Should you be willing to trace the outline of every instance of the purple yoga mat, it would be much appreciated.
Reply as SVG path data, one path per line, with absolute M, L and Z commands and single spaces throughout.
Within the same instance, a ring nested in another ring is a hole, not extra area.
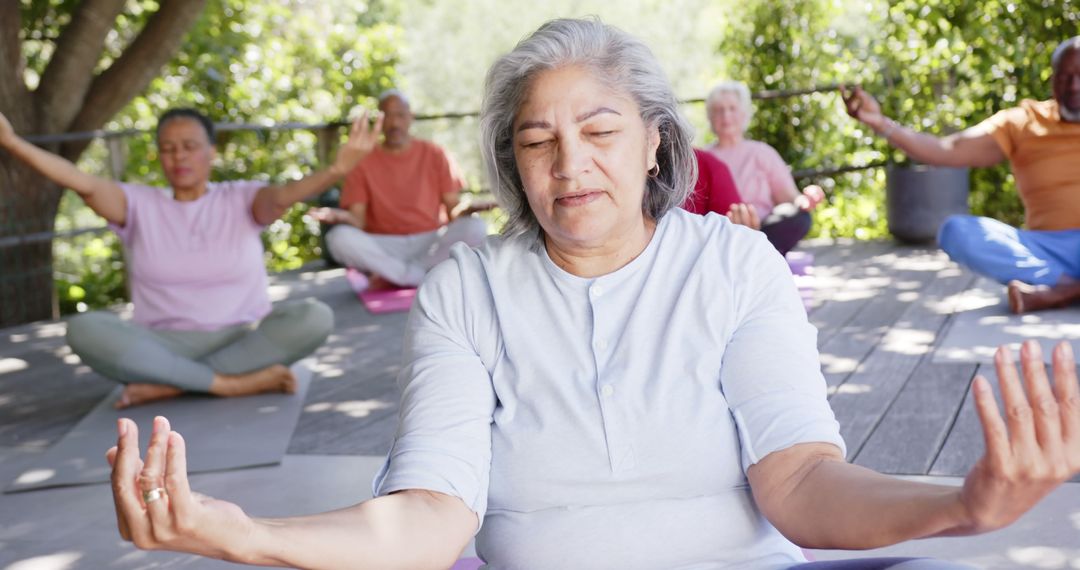
M 350 286 L 367 309 L 374 314 L 379 314 L 408 311 L 416 294 L 416 288 L 409 287 L 403 288 L 371 288 L 369 279 L 362 273 L 353 269 L 347 269 L 346 278 Z

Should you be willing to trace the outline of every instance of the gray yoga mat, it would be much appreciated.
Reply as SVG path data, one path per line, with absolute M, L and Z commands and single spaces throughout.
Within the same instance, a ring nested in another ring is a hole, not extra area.
M 1021 343 L 1029 338 L 1041 342 L 1046 362 L 1050 363 L 1052 346 L 1063 340 L 1071 341 L 1075 353 L 1080 354 L 1080 307 L 1075 306 L 1068 308 L 1043 311 L 1022 315 L 1014 315 L 1009 312 L 1004 286 L 988 279 L 980 279 L 972 288 L 955 297 L 955 311 L 949 328 L 933 356 L 934 363 L 957 362 L 991 363 L 998 346 L 1005 344 L 1017 352 Z
M 104 457 L 105 451 L 116 443 L 116 425 L 118 418 L 125 417 L 134 420 L 139 427 L 140 451 L 145 454 L 154 416 L 168 417 L 173 429 L 184 436 L 187 446 L 189 473 L 208 472 L 277 464 L 284 455 L 299 417 L 312 374 L 306 363 L 300 362 L 291 367 L 298 381 L 296 394 L 265 394 L 247 397 L 229 398 L 189 395 L 121 410 L 112 408 L 122 389 L 120 385 L 62 438 L 35 460 L 5 489 L 5 493 L 55 487 L 108 482 L 111 471 Z

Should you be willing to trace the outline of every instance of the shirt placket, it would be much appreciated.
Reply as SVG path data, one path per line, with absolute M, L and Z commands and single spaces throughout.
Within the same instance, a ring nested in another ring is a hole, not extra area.
M 618 379 L 608 372 L 617 330 L 613 330 L 617 319 L 612 318 L 612 311 L 619 311 L 619 303 L 615 298 L 613 286 L 598 280 L 589 287 L 588 292 L 592 318 L 592 333 L 591 346 L 596 372 L 594 390 L 598 399 L 605 435 L 609 464 L 613 473 L 623 472 L 634 467 L 634 452 L 627 433 L 623 425 L 620 402 L 627 396 L 619 391 L 622 387 Z

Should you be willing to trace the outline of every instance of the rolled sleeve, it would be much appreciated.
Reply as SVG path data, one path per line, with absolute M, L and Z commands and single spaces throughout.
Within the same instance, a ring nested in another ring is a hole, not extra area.
M 402 392 L 398 431 L 384 466 L 374 481 L 374 495 L 379 496 L 407 489 L 423 489 L 458 497 L 483 520 L 486 513 L 491 459 L 491 425 L 495 404 L 495 396 L 490 377 L 470 337 L 466 323 L 461 271 L 455 262 L 447 262 L 436 268 L 421 287 L 409 318 L 404 351 L 404 366 L 399 376 Z
M 118 184 L 125 196 L 126 209 L 125 214 L 124 225 L 120 225 L 110 222 L 108 226 L 120 239 L 122 243 L 126 245 L 131 238 L 136 220 L 137 216 L 136 212 L 139 199 L 139 192 L 144 190 L 125 183 Z
M 816 345 L 816 330 L 809 322 L 789 270 L 781 257 L 765 248 L 768 244 L 761 238 L 741 261 L 747 268 L 745 281 L 740 284 L 735 300 L 738 325 L 726 349 L 721 370 L 721 383 L 739 432 L 742 466 L 744 471 L 770 453 L 802 443 L 817 442 L 831 443 L 846 453 L 836 420 L 827 400 L 827 386 L 821 373 Z
M 984 120 L 975 127 L 990 135 L 995 141 L 1005 156 L 1011 158 L 1016 150 L 1015 139 L 1017 131 L 1017 125 L 1021 125 L 1027 122 L 1027 111 L 1020 107 L 1001 110 Z

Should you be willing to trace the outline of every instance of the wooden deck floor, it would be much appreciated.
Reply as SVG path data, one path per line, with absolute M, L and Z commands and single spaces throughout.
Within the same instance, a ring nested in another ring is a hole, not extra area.
M 851 461 L 888 473 L 963 475 L 982 451 L 982 440 L 968 389 L 975 373 L 994 374 L 974 364 L 931 364 L 932 351 L 951 318 L 950 296 L 971 286 L 975 277 L 953 264 L 936 248 L 903 247 L 889 242 L 842 242 L 814 243 L 805 248 L 816 256 L 810 319 L 818 328 L 822 365 Z M 406 315 L 369 315 L 347 288 L 340 268 L 283 274 L 272 279 L 274 300 L 315 295 L 335 309 L 337 323 L 330 341 L 318 351 L 317 374 L 289 449 L 290 454 L 380 455 L 386 452 L 395 427 L 398 395 L 394 385 Z M 63 343 L 64 323 L 47 322 L 0 330 L 0 462 L 5 449 L 41 449 L 56 441 L 104 396 L 113 385 L 82 366 Z

